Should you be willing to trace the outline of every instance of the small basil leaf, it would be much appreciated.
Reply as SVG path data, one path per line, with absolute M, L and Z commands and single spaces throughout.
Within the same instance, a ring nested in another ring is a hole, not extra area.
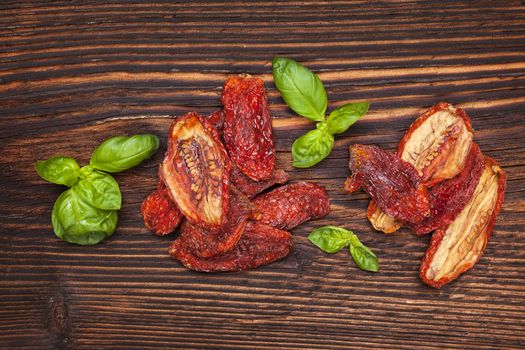
M 80 179 L 74 187 L 77 194 L 83 198 L 89 204 L 97 208 L 107 210 L 117 210 L 121 208 L 121 193 L 118 184 L 111 175 L 92 168 L 93 167 L 87 166 L 80 170 Z
M 133 167 L 139 164 L 144 160 L 150 158 L 157 150 L 159 146 L 159 140 L 157 136 L 149 134 L 144 135 L 124 136 L 113 137 L 106 140 L 96 148 L 91 157 L 90 165 L 95 168 L 104 171 L 113 173 L 123 171 Z
M 328 127 L 328 132 L 332 134 L 339 134 L 344 132 L 360 118 L 367 112 L 370 104 L 367 102 L 358 102 L 356 103 L 350 103 L 339 107 L 331 112 L 329 116 L 327 121 Z
M 351 240 L 350 248 L 350 252 L 355 262 L 359 268 L 366 271 L 377 272 L 379 269 L 379 265 L 377 256 L 367 247 L 360 242 L 356 235 Z
M 315 165 L 329 155 L 333 147 L 334 141 L 334 137 L 324 130 L 318 129 L 314 129 L 295 140 L 292 146 L 292 150 L 293 166 L 299 168 L 306 168 Z
M 327 253 L 335 253 L 339 251 L 348 245 L 353 234 L 352 232 L 342 228 L 334 226 L 324 226 L 316 229 L 311 232 L 308 237 L 309 240 L 323 251 Z
M 65 241 L 82 245 L 93 245 L 112 235 L 116 229 L 118 218 L 117 212 L 113 210 L 104 210 L 93 207 L 83 200 L 76 192 L 74 188 L 70 188 L 61 194 L 57 199 L 54 205 L 52 213 L 52 222 L 55 234 L 59 238 Z
M 53 157 L 46 160 L 38 161 L 35 165 L 35 169 L 40 176 L 47 181 L 57 184 L 65 185 L 69 187 L 73 186 L 77 182 L 79 174 L 78 172 L 79 166 L 74 158 L 57 156 L 58 157 Z
M 274 82 L 277 88 L 280 92 L 286 104 L 294 111 L 298 114 L 314 121 L 323 121 L 325 118 L 325 114 L 327 106 L 327 95 L 323 84 L 318 76 L 307 68 L 291 59 L 275 57 L 272 62 Z

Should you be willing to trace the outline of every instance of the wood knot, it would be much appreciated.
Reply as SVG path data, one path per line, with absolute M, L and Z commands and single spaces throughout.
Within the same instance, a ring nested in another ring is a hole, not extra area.
M 64 348 L 67 343 L 69 330 L 69 313 L 68 306 L 66 300 L 63 295 L 59 294 L 49 298 L 48 325 L 49 332 L 50 336 L 53 341 L 55 348 Z

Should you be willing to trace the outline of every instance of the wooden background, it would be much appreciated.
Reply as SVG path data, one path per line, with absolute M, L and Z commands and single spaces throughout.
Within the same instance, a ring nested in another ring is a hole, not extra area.
M 414 349 L 512 349 L 525 347 L 525 177 L 525 5 L 519 1 L 424 1 L 156 2 L 93 0 L 89 6 L 67 1 L 16 1 L 0 3 L 0 347 L 7 349 L 190 348 L 299 349 L 395 348 Z M 279 164 L 291 173 L 292 180 L 315 180 L 328 188 L 333 212 L 324 219 L 294 228 L 295 250 L 287 259 L 263 268 L 240 273 L 204 274 L 186 270 L 165 254 L 171 238 L 158 238 L 144 230 L 139 210 L 141 202 L 155 186 L 156 167 L 164 154 L 166 133 L 172 117 L 193 110 L 206 114 L 218 108 L 222 84 L 228 75 L 246 72 L 264 77 L 273 114 Z M 347 170 L 347 146 L 352 143 L 376 144 L 392 150 L 416 115 L 441 100 L 466 108 L 477 131 L 475 138 L 485 153 L 497 159 L 508 174 L 508 186 L 502 211 L 485 254 L 475 268 L 442 290 L 431 289 L 420 282 L 417 271 L 430 237 L 418 238 L 405 229 L 389 237 L 372 230 L 364 215 L 368 200 L 364 193 L 345 195 L 341 189 Z M 50 217 L 53 202 L 63 188 L 40 180 L 33 169 L 34 161 L 58 154 L 73 156 L 85 165 L 93 149 L 106 137 L 145 132 L 156 133 L 164 142 L 156 157 L 136 168 L 117 175 L 124 196 L 118 229 L 112 238 L 94 247 L 81 247 L 57 240 L 52 231 Z M 290 146 L 294 139 L 314 126 L 286 108 L 273 85 L 270 61 L 276 54 L 295 58 L 320 74 L 329 94 L 329 110 L 348 101 L 371 100 L 371 111 L 348 132 L 338 137 L 331 157 L 309 170 L 291 169 Z M 345 251 L 328 256 L 309 244 L 305 236 L 312 228 L 325 224 L 337 224 L 356 231 L 380 258 L 380 273 L 372 274 L 359 271 Z

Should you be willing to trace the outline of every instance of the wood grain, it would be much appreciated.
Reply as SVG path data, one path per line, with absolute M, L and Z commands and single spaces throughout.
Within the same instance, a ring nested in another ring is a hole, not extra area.
M 351 1 L 157 2 L 92 0 L 88 2 L 64 1 L 3 1 L 0 5 L 0 192 L 0 347 L 7 349 L 93 349 L 213 348 L 222 349 L 345 349 L 352 348 L 403 349 L 525 349 L 525 199 L 525 121 L 525 5 L 519 1 Z M 171 239 L 154 237 L 143 228 L 139 210 L 141 202 L 155 186 L 156 167 L 163 157 L 167 129 L 173 117 L 192 110 L 208 114 L 220 106 L 221 85 L 228 75 L 246 72 L 264 77 L 274 119 L 279 164 L 291 173 L 292 181 L 311 179 L 327 187 L 333 212 L 324 219 L 310 222 L 293 230 L 296 248 L 287 259 L 259 269 L 240 273 L 206 274 L 187 271 L 165 253 Z M 367 196 L 363 193 L 345 195 L 341 188 L 347 171 L 347 147 L 352 143 L 377 144 L 391 151 L 419 112 L 441 100 L 466 108 L 477 131 L 475 138 L 484 152 L 498 160 L 508 174 L 508 190 L 491 241 L 477 266 L 441 291 L 427 288 L 416 275 L 429 238 L 417 238 L 405 229 L 389 237 L 373 231 L 366 219 Z M 116 176 L 124 195 L 118 230 L 111 239 L 91 248 L 72 245 L 56 240 L 50 224 L 51 205 L 63 188 L 43 182 L 33 170 L 34 161 L 58 154 L 76 157 L 84 165 L 99 142 L 112 135 L 151 132 L 163 138 L 162 148 L 152 160 Z M 330 109 L 349 101 L 366 100 L 373 102 L 369 114 L 337 139 L 332 155 L 319 165 L 305 170 L 292 169 L 289 150 L 293 140 L 314 126 L 293 114 L 283 103 L 271 80 L 271 59 L 277 55 L 293 57 L 318 72 L 328 90 Z M 308 231 L 322 224 L 338 224 L 352 229 L 380 256 L 380 273 L 368 274 L 357 269 L 346 252 L 326 256 L 306 241 Z

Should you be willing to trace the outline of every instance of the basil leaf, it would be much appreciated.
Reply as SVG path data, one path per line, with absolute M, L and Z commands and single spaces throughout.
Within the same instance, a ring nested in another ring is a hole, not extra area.
M 89 204 L 97 208 L 107 210 L 117 210 L 121 208 L 121 193 L 118 184 L 111 175 L 92 168 L 91 166 L 86 166 L 80 169 L 80 179 L 74 187 L 77 194 L 83 198 Z
M 350 238 L 354 235 L 352 232 L 342 228 L 334 226 L 324 226 L 316 229 L 311 232 L 308 237 L 309 241 L 318 247 L 323 251 L 327 253 L 335 253 L 339 251 L 350 243 Z
M 104 171 L 113 173 L 123 171 L 133 167 L 139 164 L 144 160 L 150 158 L 157 150 L 159 146 L 159 139 L 155 135 L 147 134 L 142 135 L 135 135 L 130 137 L 126 136 L 120 136 L 109 138 L 96 148 L 91 157 L 90 165 L 95 168 Z
M 318 76 L 307 68 L 291 59 L 275 57 L 272 63 L 274 81 L 277 88 L 280 92 L 286 104 L 294 111 L 298 114 L 314 121 L 323 121 L 325 118 L 325 114 L 327 106 L 327 95 L 323 84 Z
M 377 256 L 367 247 L 360 242 L 358 238 L 354 235 L 351 240 L 350 249 L 350 253 L 358 267 L 366 271 L 377 272 L 379 269 L 379 265 Z
M 35 169 L 40 176 L 47 181 L 57 184 L 64 185 L 71 187 L 77 182 L 79 174 L 79 166 L 74 158 L 59 156 L 36 162 Z
M 74 188 L 70 188 L 61 194 L 55 202 L 52 213 L 52 222 L 55 234 L 59 238 L 65 241 L 82 245 L 93 245 L 112 235 L 116 229 L 118 218 L 117 212 L 113 210 L 104 210 L 96 208 L 90 205 L 80 197 Z
M 327 122 L 328 128 L 328 132 L 332 134 L 339 134 L 344 132 L 360 118 L 367 112 L 370 104 L 367 102 L 358 102 L 356 103 L 350 103 L 339 107 L 331 112 L 328 118 Z
M 325 131 L 324 130 L 314 129 L 295 140 L 292 146 L 292 150 L 293 166 L 299 168 L 305 168 L 313 166 L 328 156 L 333 148 L 334 141 L 334 137 Z

